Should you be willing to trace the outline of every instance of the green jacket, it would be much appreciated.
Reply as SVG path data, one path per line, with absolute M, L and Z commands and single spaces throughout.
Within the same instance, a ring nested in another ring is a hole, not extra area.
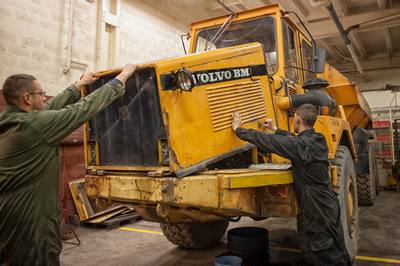
M 115 79 L 80 100 L 80 95 L 73 87 L 69 87 L 51 100 L 44 111 L 25 112 L 15 106 L 7 106 L 4 112 L 0 114 L 0 253 L 3 251 L 7 265 L 59 265 L 59 255 L 61 250 L 60 227 L 60 211 L 58 198 L 59 188 L 59 143 L 68 135 L 124 93 L 124 89 L 120 81 Z

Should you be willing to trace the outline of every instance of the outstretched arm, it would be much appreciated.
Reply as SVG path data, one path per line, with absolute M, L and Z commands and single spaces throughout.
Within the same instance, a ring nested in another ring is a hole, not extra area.
M 289 131 L 283 130 L 274 125 L 273 119 L 269 118 L 262 122 L 259 122 L 259 126 L 260 128 L 264 128 L 268 129 L 278 135 L 285 135 L 287 136 L 292 135 Z
M 83 87 L 91 84 L 98 79 L 93 75 L 95 74 L 90 72 L 83 75 L 80 80 L 71 85 L 64 90 L 58 94 L 52 99 L 45 104 L 45 110 L 59 110 L 63 108 L 68 105 L 75 103 L 80 100 L 81 97 L 80 92 Z
M 255 145 L 262 150 L 269 153 L 274 153 L 282 157 L 295 161 L 299 158 L 298 157 L 296 146 L 299 144 L 297 139 L 292 136 L 273 134 L 269 134 L 251 129 L 238 128 L 235 132 L 238 137 L 243 140 L 251 143 Z
M 237 111 L 233 115 L 232 128 L 240 139 L 247 141 L 255 145 L 262 150 L 272 153 L 276 153 L 280 156 L 287 158 L 295 162 L 298 159 L 296 146 L 299 145 L 299 140 L 293 136 L 287 135 L 283 132 L 283 134 L 269 134 L 251 129 L 240 128 L 241 124 L 241 115 Z
M 123 68 L 121 73 L 114 79 L 80 100 L 76 104 L 71 104 L 59 110 L 51 110 L 43 112 L 37 112 L 31 124 L 42 136 L 49 144 L 56 144 L 96 114 L 105 108 L 124 93 L 124 85 L 127 79 L 132 75 L 136 68 L 136 65 L 128 65 Z

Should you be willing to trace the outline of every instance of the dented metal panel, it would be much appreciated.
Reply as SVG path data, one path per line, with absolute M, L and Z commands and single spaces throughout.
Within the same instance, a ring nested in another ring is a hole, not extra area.
M 259 215 L 259 207 L 257 207 L 256 196 L 258 188 L 267 186 L 284 185 L 292 185 L 292 176 L 290 171 L 280 171 L 268 170 L 264 171 L 244 169 L 225 171 L 208 171 L 201 174 L 187 177 L 181 179 L 169 177 L 154 178 L 137 175 L 118 176 L 114 175 L 98 176 L 86 176 L 86 191 L 89 196 L 104 198 L 116 201 L 131 202 L 154 205 L 160 204 L 183 207 L 192 207 L 216 211 L 223 215 Z

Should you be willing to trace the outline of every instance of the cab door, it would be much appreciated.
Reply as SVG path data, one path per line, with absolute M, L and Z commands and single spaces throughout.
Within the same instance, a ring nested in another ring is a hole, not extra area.
M 299 60 L 298 51 L 297 47 L 299 47 L 297 35 L 295 28 L 290 25 L 284 18 L 282 21 L 283 38 L 284 54 L 284 65 L 285 77 L 288 82 L 292 84 L 298 84 L 300 83 Z
M 300 35 L 299 42 L 300 43 L 301 63 L 303 84 L 308 80 L 316 77 L 316 74 L 310 71 L 311 67 L 312 57 L 312 46 L 310 41 L 305 38 L 302 34 L 298 34 Z
M 284 52 L 284 71 L 286 84 L 285 91 L 286 96 L 289 96 L 297 93 L 297 92 L 301 87 L 302 77 L 301 79 L 300 65 L 299 48 L 299 43 L 298 32 L 296 28 L 290 24 L 287 20 L 283 19 L 282 22 L 283 44 Z M 293 130 L 293 120 L 295 109 L 289 109 L 287 113 L 287 118 L 288 128 Z

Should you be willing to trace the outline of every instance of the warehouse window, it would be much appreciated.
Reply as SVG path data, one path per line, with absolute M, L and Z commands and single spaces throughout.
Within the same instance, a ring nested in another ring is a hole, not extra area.
M 233 23 L 229 27 L 217 40 L 212 43 L 210 42 L 216 35 L 221 26 L 201 30 L 197 36 L 196 52 L 200 52 L 210 50 L 255 42 L 263 44 L 264 48 L 268 73 L 273 74 L 277 69 L 278 64 L 277 59 L 276 34 L 275 25 L 275 19 L 272 17 L 264 17 L 259 19 L 243 21 L 240 21 Z
M 285 64 L 284 66 L 285 70 L 285 74 L 290 78 L 294 79 L 298 81 L 299 79 L 297 60 L 296 44 L 294 30 L 290 27 L 286 21 L 282 21 L 283 25 L 283 34 L 284 50 Z

